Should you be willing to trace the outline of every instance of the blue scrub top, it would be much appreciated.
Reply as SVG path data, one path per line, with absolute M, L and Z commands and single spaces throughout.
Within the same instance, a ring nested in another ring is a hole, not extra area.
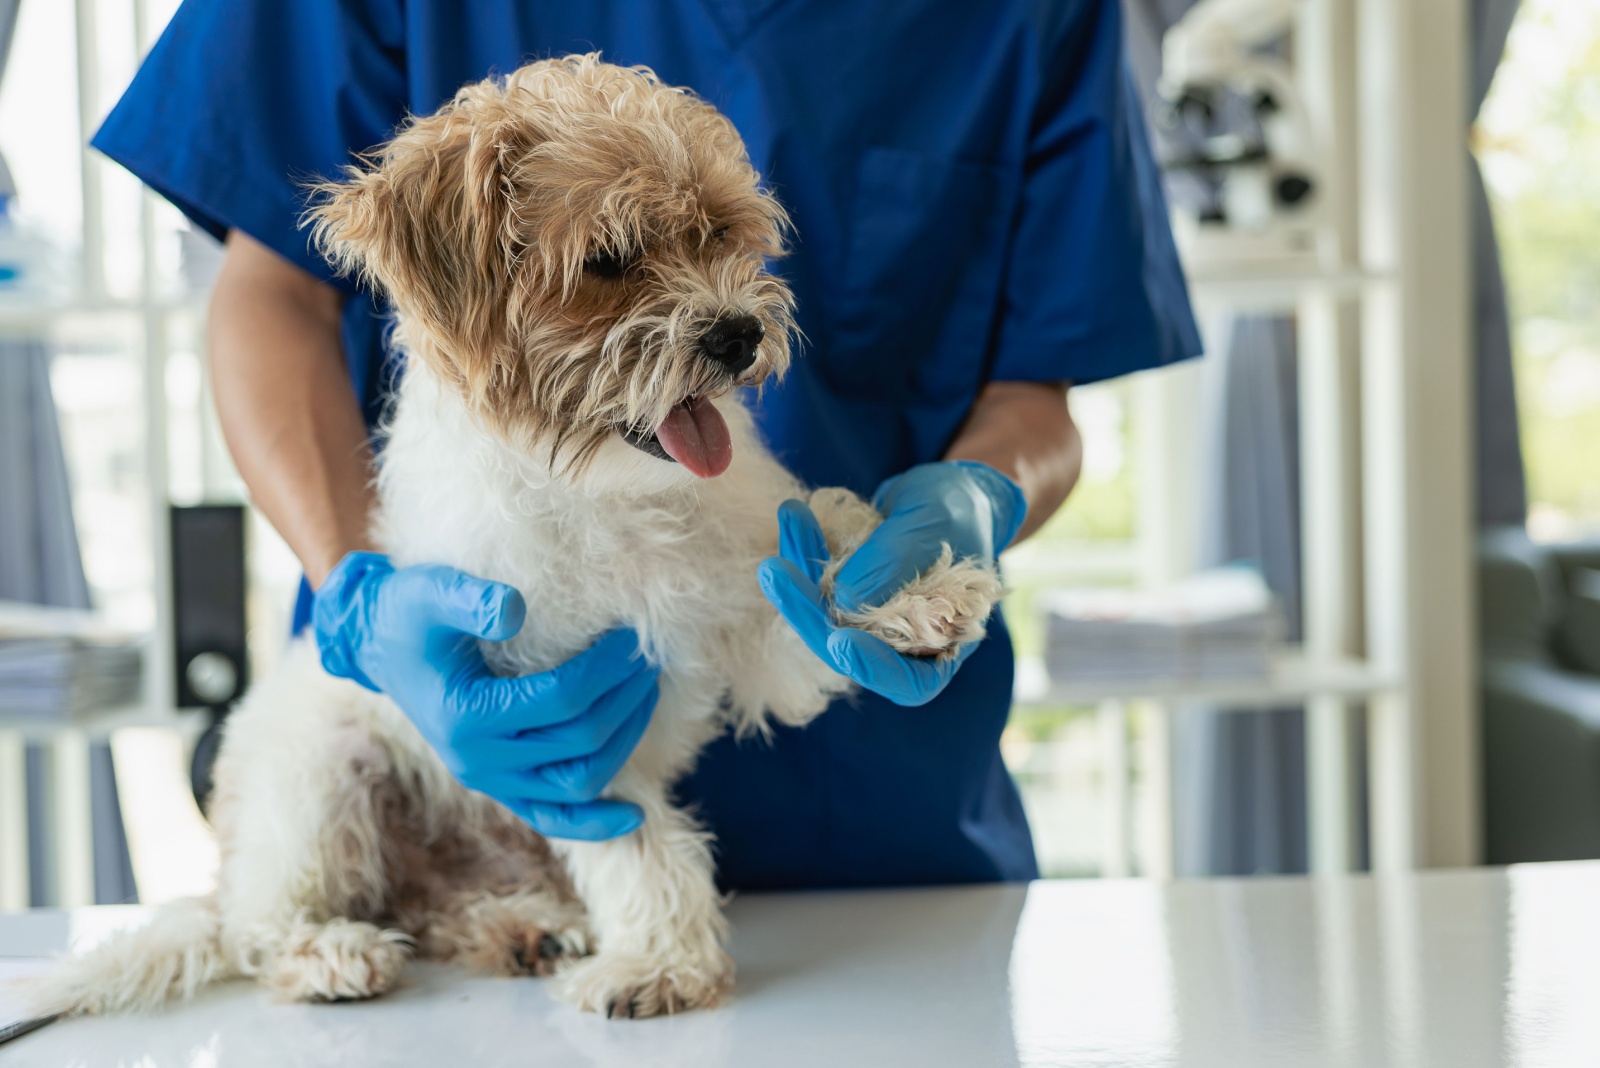
M 795 290 L 806 345 L 784 383 L 765 392 L 756 415 L 770 446 L 804 481 L 870 493 L 886 476 L 943 455 L 985 380 L 1090 382 L 1198 355 L 1200 348 L 1124 51 L 1118 0 L 308 0 L 186 0 L 93 142 L 219 237 L 235 226 L 348 294 L 343 335 L 353 381 L 370 420 L 379 416 L 394 363 L 382 347 L 382 310 L 312 251 L 300 223 L 306 179 L 335 175 L 354 153 L 382 143 L 406 113 L 431 113 L 461 85 L 540 57 L 600 49 L 611 62 L 650 65 L 669 83 L 689 86 L 728 115 L 798 228 L 791 255 L 775 266 Z M 941 697 L 923 708 L 903 709 L 867 694 L 842 702 L 804 731 L 780 730 L 774 742 L 718 740 L 681 790 L 718 836 L 722 882 L 736 888 L 882 885 L 1027 879 L 1038 874 L 1027 823 L 997 746 L 1009 709 L 1014 664 L 1009 636 L 1000 621 Z

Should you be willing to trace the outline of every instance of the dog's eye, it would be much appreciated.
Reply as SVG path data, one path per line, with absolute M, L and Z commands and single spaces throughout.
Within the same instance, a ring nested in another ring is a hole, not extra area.
M 626 250 L 620 251 L 607 249 L 591 253 L 585 260 L 585 269 L 589 274 L 608 279 L 616 279 L 621 277 L 638 262 L 641 253 L 637 250 Z
M 714 229 L 710 232 L 710 241 L 720 243 L 726 239 L 728 235 L 728 228 L 725 226 Z

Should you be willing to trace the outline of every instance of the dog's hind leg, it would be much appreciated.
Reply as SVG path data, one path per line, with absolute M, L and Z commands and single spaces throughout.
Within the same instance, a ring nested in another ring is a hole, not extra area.
M 162 907 L 148 927 L 109 940 L 36 981 L 36 1000 L 52 1011 L 85 1013 L 149 1009 L 169 999 L 190 997 L 210 982 L 238 975 L 258 977 L 291 997 L 365 997 L 388 988 L 409 951 L 406 934 L 373 926 L 386 910 L 390 879 L 387 829 L 398 794 L 394 753 L 403 752 L 385 733 L 382 699 L 322 672 L 313 647 L 303 646 L 292 651 L 230 717 L 216 769 L 217 788 L 209 812 L 217 832 L 222 860 L 217 894 L 195 902 Z
M 269 844 L 257 837 L 249 851 L 225 866 L 222 885 L 228 939 L 238 954 L 241 973 L 256 977 L 286 1000 L 349 1000 L 376 996 L 390 989 L 411 956 L 412 938 L 405 930 L 379 924 L 387 921 L 386 867 L 382 853 L 382 821 L 373 811 L 372 798 L 384 788 L 365 780 L 358 770 L 347 767 L 327 769 L 329 776 L 346 775 L 341 804 L 329 804 L 319 828 L 308 828 L 304 841 L 282 838 Z
M 366 922 L 337 918 L 321 923 L 300 921 L 277 933 L 260 977 L 284 1000 L 330 1001 L 364 999 L 389 991 L 410 958 L 411 942 L 405 933 Z
M 285 997 L 320 1000 L 368 997 L 387 991 L 410 955 L 410 935 L 388 924 L 394 876 L 394 836 L 410 804 L 427 805 L 426 785 L 411 782 L 404 741 L 389 722 L 395 714 L 381 697 L 322 673 L 312 646 L 296 647 L 230 719 L 217 766 L 217 791 L 211 808 L 223 854 L 218 893 L 224 941 L 242 974 L 255 977 Z
M 646 821 L 636 832 L 607 842 L 554 842 L 566 859 L 568 871 L 588 907 L 597 954 L 564 966 L 558 973 L 557 993 L 581 1008 L 615 1017 L 646 1017 L 714 1006 L 732 984 L 734 964 L 723 949 L 728 928 L 715 885 L 710 838 L 685 812 L 670 805 L 660 785 L 642 783 L 626 769 L 615 784 L 618 796 L 642 804 Z

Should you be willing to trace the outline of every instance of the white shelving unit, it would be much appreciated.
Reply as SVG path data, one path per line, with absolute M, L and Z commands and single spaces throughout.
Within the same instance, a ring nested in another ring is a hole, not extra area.
M 1308 769 L 1318 760 L 1334 763 L 1337 777 L 1326 798 L 1312 800 L 1313 857 L 1318 872 L 1350 869 L 1355 842 L 1350 820 L 1354 771 L 1347 740 L 1349 707 L 1403 691 L 1402 680 L 1371 661 L 1349 657 L 1316 657 L 1297 647 L 1282 654 L 1269 678 L 1220 678 L 1051 683 L 1041 663 L 1020 662 L 1015 700 L 1019 705 L 1096 708 L 1100 724 L 1098 733 L 1106 786 L 1100 869 L 1106 877 L 1123 877 L 1137 872 L 1156 878 L 1172 878 L 1176 868 L 1174 822 L 1171 717 L 1198 706 L 1245 710 L 1308 706 L 1313 722 L 1308 724 Z M 1156 818 L 1146 823 L 1146 840 L 1137 844 L 1131 796 L 1134 743 L 1130 719 L 1135 707 L 1150 713 L 1144 725 L 1141 765 Z M 1320 707 L 1328 708 L 1338 734 L 1331 753 L 1328 738 L 1317 733 L 1314 719 Z M 1316 805 L 1338 805 L 1339 822 Z M 1317 860 L 1318 845 L 1329 854 Z
M 1357 848 L 1351 716 L 1364 712 L 1368 721 L 1371 857 L 1376 870 L 1476 863 L 1480 856 L 1471 539 L 1471 358 L 1465 102 L 1468 12 L 1465 0 L 1302 0 L 1293 45 L 1296 75 L 1310 117 L 1329 148 L 1323 195 L 1331 198 L 1315 267 L 1286 270 L 1188 264 L 1192 297 L 1203 322 L 1218 312 L 1293 312 L 1299 339 L 1304 642 L 1265 680 L 1047 686 L 1036 665 L 1019 676 L 1018 703 L 1097 706 L 1107 783 L 1102 871 L 1127 875 L 1135 869 L 1128 790 L 1130 703 L 1151 710 L 1144 729 L 1146 794 L 1157 813 L 1143 843 L 1144 873 L 1169 878 L 1173 870 L 1170 716 L 1187 702 L 1246 708 L 1306 704 L 1310 861 L 1314 874 L 1348 871 Z M 1166 371 L 1140 382 L 1137 405 L 1145 479 L 1140 501 L 1145 579 L 1159 584 L 1191 571 L 1196 520 L 1194 378 Z
M 60 303 L 0 307 L 0 333 L 53 334 L 63 328 L 138 340 L 144 411 L 144 450 L 151 539 L 154 621 L 146 651 L 143 700 L 138 706 L 90 711 L 68 723 L 0 719 L 0 911 L 29 905 L 29 857 L 27 845 L 27 797 L 22 755 L 26 741 L 44 742 L 50 755 L 47 769 L 51 834 L 56 861 L 54 903 L 64 908 L 94 903 L 93 846 L 89 786 L 89 741 L 128 726 L 182 726 L 185 717 L 176 710 L 173 689 L 167 431 L 168 420 L 166 375 L 175 319 L 200 315 L 195 297 L 157 293 L 155 205 L 149 192 L 141 193 L 139 218 L 140 290 L 135 300 L 109 296 L 105 268 L 106 231 L 101 162 L 86 146 L 100 118 L 101 94 L 98 79 L 101 48 L 95 0 L 74 0 L 82 195 L 82 250 L 74 298 Z M 150 44 L 146 0 L 131 0 L 136 50 L 141 57 Z

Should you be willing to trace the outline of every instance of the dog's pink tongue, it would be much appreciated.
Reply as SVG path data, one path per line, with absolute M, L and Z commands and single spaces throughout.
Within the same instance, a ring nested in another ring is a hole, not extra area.
M 710 401 L 692 399 L 675 407 L 655 432 L 658 441 L 666 452 L 698 477 L 709 478 L 722 474 L 731 463 L 732 445 L 726 421 Z

